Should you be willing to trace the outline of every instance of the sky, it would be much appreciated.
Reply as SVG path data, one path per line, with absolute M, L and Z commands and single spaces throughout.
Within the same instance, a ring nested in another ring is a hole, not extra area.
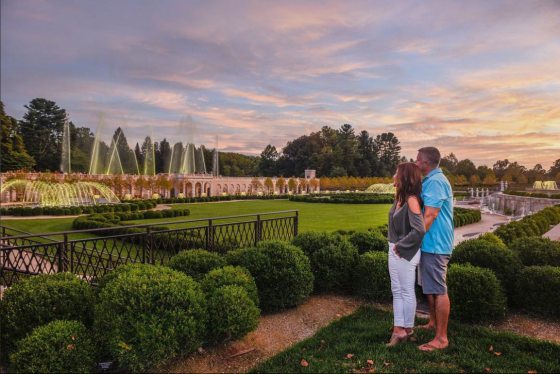
M 415 157 L 417 148 L 436 145 L 444 155 L 452 152 L 460 159 L 469 158 L 478 165 L 508 158 L 530 167 L 540 162 L 547 170 L 560 155 L 560 1 L 509 0 L 505 1 L 280 1 L 202 0 L 115 1 L 1 0 L 0 95 L 8 114 L 20 120 L 32 98 L 43 97 L 56 102 L 77 126 L 86 126 L 107 140 L 118 126 L 122 126 L 131 146 L 149 134 L 157 140 L 188 141 L 213 147 L 217 144 L 221 150 L 257 155 L 270 143 L 280 150 L 288 141 L 326 126 L 337 128 L 346 123 L 374 135 L 391 131 L 400 139 L 403 156 Z

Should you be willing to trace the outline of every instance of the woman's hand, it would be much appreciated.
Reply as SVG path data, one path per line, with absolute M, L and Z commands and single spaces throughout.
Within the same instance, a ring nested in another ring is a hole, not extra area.
M 398 251 L 396 243 L 393 247 L 393 250 L 395 254 L 399 257 L 401 257 L 399 252 Z

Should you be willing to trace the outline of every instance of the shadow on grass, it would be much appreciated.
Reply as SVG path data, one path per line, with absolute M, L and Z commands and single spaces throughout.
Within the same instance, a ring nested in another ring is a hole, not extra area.
M 416 331 L 416 342 L 408 342 L 393 348 L 386 348 L 385 343 L 389 340 L 392 323 L 392 314 L 368 306 L 361 308 L 352 315 L 341 319 L 322 329 L 313 337 L 303 341 L 254 368 L 253 372 L 459 372 L 527 372 L 531 371 L 544 372 L 560 372 L 560 345 L 519 336 L 509 333 L 497 333 L 487 328 L 451 322 L 449 330 L 450 345 L 446 350 L 438 352 L 420 352 L 416 346 L 432 339 L 432 333 L 425 331 Z

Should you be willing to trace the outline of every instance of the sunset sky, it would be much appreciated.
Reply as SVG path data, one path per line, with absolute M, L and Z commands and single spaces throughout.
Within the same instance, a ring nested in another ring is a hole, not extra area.
M 1 0 L 1 98 L 9 115 L 21 119 L 31 98 L 44 97 L 66 109 L 75 125 L 96 129 L 102 112 L 107 127 L 103 135 L 107 140 L 118 125 L 123 126 L 131 146 L 153 132 L 155 139 L 189 140 L 214 146 L 216 133 L 222 150 L 258 155 L 269 142 L 280 149 L 289 140 L 320 129 L 324 124 L 336 128 L 345 123 L 374 135 L 392 130 L 401 141 L 405 157 L 414 157 L 420 146 L 435 145 L 445 154 L 454 152 L 459 159 L 469 158 L 477 164 L 492 164 L 499 159 L 515 160 L 531 168 L 540 162 L 547 170 L 560 155 L 560 1 L 261 1 L 226 0 L 222 1 L 54 1 Z M 195 127 L 194 134 L 184 128 Z

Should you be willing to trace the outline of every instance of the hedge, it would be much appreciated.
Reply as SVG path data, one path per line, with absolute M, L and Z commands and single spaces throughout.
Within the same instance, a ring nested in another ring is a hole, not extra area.
M 453 251 L 452 262 L 462 264 L 470 263 L 472 265 L 492 270 L 500 282 L 504 290 L 508 296 L 512 295 L 515 289 L 517 276 L 522 268 L 522 264 L 516 252 L 483 239 L 471 239 L 458 244 Z
M 361 232 L 357 232 L 349 236 L 349 240 L 358 250 L 360 254 L 371 251 L 388 251 L 388 242 L 387 238 L 382 235 L 378 230 L 371 230 L 373 231 Z
M 172 257 L 167 265 L 171 268 L 192 277 L 199 282 L 207 273 L 212 270 L 227 265 L 226 259 L 216 253 L 209 252 L 203 249 L 193 249 L 191 250 L 184 250 Z
M 527 311 L 555 317 L 560 317 L 560 267 L 548 266 L 528 266 L 523 269 L 518 277 L 516 301 L 517 306 Z
M 394 200 L 394 195 L 367 194 L 363 193 L 359 194 L 355 193 L 345 193 L 343 194 L 331 194 L 325 195 L 321 194 L 305 195 L 291 195 L 289 198 L 290 201 L 298 202 L 319 203 L 348 204 L 392 204 Z
M 131 200 L 123 200 L 123 202 L 133 203 L 139 201 L 148 201 L 152 203 L 159 204 L 193 203 L 208 202 L 226 201 L 239 200 L 264 200 L 287 199 L 288 195 L 284 194 L 276 195 L 271 194 L 269 195 L 235 195 L 217 196 L 195 197 L 191 197 L 179 198 L 175 197 L 169 198 L 163 198 L 144 200 L 139 200 L 135 199 Z
M 494 233 L 502 239 L 506 245 L 510 245 L 515 239 L 531 236 L 541 236 L 548 231 L 549 231 L 551 226 L 560 223 L 560 205 L 555 205 L 557 206 L 548 207 L 532 215 L 524 217 L 523 219 L 503 225 L 497 228 Z
M 351 243 L 346 240 L 342 240 L 337 242 L 332 242 L 314 251 L 310 258 L 311 267 L 314 277 L 314 291 L 321 292 L 327 291 L 332 292 L 344 292 L 350 289 L 352 284 L 354 271 L 358 257 L 358 251 Z
M 228 285 L 234 285 L 242 287 L 246 290 L 249 296 L 256 306 L 259 306 L 258 290 L 255 281 L 247 269 L 239 266 L 225 266 L 220 268 L 214 269 L 207 273 L 202 280 L 201 284 L 203 291 L 208 294 L 220 287 Z
M 453 212 L 453 219 L 455 228 L 474 223 L 481 221 L 481 212 L 478 210 L 454 207 Z
M 281 241 L 262 241 L 254 248 L 249 248 L 230 251 L 226 256 L 229 264 L 246 267 L 255 279 L 259 294 L 260 306 L 264 311 L 276 311 L 299 305 L 309 296 L 313 289 L 313 276 L 309 259 L 300 248 Z
M 547 238 L 537 237 L 530 237 L 526 238 L 520 238 L 514 241 L 510 246 L 511 249 L 517 253 L 523 264 L 527 266 L 538 265 L 560 266 L 560 242 L 551 240 Z
M 95 346 L 85 326 L 80 322 L 76 321 L 56 320 L 45 325 L 39 326 L 28 335 L 17 343 L 17 349 L 10 357 L 11 364 L 10 371 L 28 373 L 91 373 L 95 367 Z
M 58 216 L 100 213 L 123 212 L 135 212 L 149 209 L 153 209 L 156 205 L 156 201 L 141 201 L 136 202 L 113 204 L 108 204 L 85 206 L 61 207 L 20 207 L 0 208 L 0 215 L 21 216 L 27 216 L 50 215 Z
M 136 264 L 123 266 L 130 268 L 121 271 L 117 276 L 106 283 L 99 293 L 94 315 L 94 331 L 102 331 L 101 343 L 105 345 L 106 349 L 117 362 L 119 368 L 133 372 L 144 371 L 177 355 L 192 352 L 199 347 L 205 334 L 207 314 L 205 296 L 197 282 L 183 273 L 161 266 Z
M 242 287 L 235 285 L 225 285 L 213 290 L 208 296 L 208 337 L 210 341 L 217 342 L 226 341 L 240 338 L 257 328 L 260 314 L 260 310 L 251 299 L 246 290 Z
M 4 355 L 12 351 L 16 342 L 24 337 L 37 327 L 57 319 L 75 320 L 80 321 L 87 325 L 91 325 L 94 299 L 93 291 L 87 283 L 70 273 L 59 273 L 50 275 L 39 275 L 23 279 L 6 290 L 2 301 L 1 314 L 2 354 Z
M 451 303 L 451 317 L 460 321 L 473 322 L 486 322 L 499 320 L 505 316 L 506 312 L 506 299 L 499 282 L 495 275 L 491 270 L 474 266 L 470 264 L 452 264 L 449 268 L 447 278 L 448 292 Z
M 560 193 L 554 193 L 532 192 L 522 191 L 506 190 L 503 194 L 512 195 L 530 197 L 537 198 L 558 199 L 560 199 Z
M 388 269 L 388 252 L 367 252 L 359 257 L 354 276 L 354 288 L 357 294 L 370 300 L 381 302 L 390 301 L 392 297 L 390 277 Z

